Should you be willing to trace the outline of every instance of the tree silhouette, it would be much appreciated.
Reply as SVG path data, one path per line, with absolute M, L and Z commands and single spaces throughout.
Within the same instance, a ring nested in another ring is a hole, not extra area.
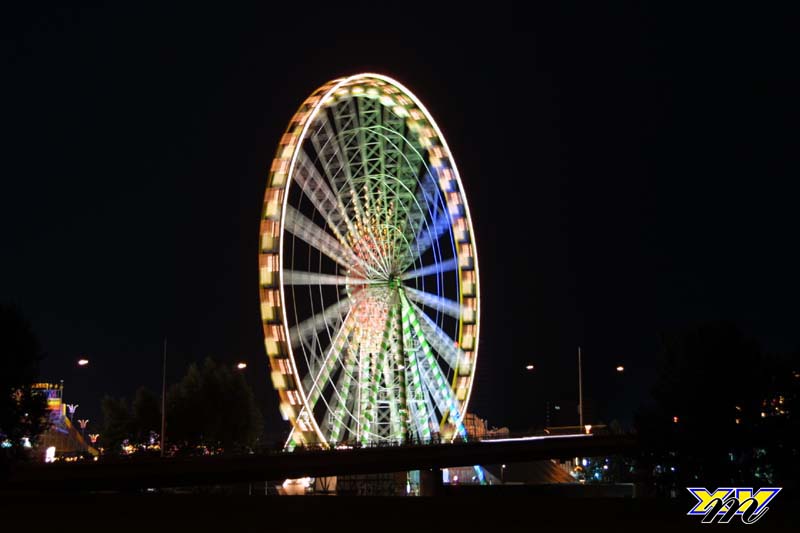
M 229 451 L 252 446 L 262 431 L 262 416 L 256 404 L 252 390 L 240 372 L 234 372 L 227 366 L 217 364 L 213 359 L 207 358 L 201 367 L 192 363 L 182 381 L 171 387 L 168 395 L 167 418 L 167 439 L 172 444 L 187 448 L 204 445 Z
M 777 465 L 780 456 L 793 446 L 796 454 L 796 446 L 776 428 L 793 420 L 787 416 L 770 420 L 765 418 L 764 405 L 779 394 L 775 376 L 780 376 L 781 383 L 787 387 L 791 384 L 789 366 L 780 369 L 772 359 L 765 357 L 756 342 L 746 336 L 731 322 L 714 322 L 700 325 L 663 336 L 659 373 L 653 393 L 656 403 L 653 409 L 637 417 L 636 425 L 645 451 L 642 462 L 644 469 L 675 487 L 685 486 L 700 482 L 717 486 L 758 484 L 775 478 L 767 471 Z M 769 458 L 770 468 L 764 469 L 765 458 Z
M 152 434 L 160 434 L 161 428 L 161 407 L 159 397 L 152 391 L 142 386 L 136 392 L 132 405 L 132 421 L 134 433 L 133 438 L 138 443 L 148 443 Z
M 132 417 L 127 403 L 124 398 L 117 399 L 106 395 L 102 400 L 101 405 L 103 416 L 103 428 L 101 432 L 104 453 L 114 455 L 121 453 L 121 447 L 125 440 L 129 440 L 133 437 L 135 432 Z
M 39 393 L 33 390 L 32 386 L 38 375 L 40 361 L 43 357 L 38 341 L 29 323 L 15 307 L 0 304 L 0 441 L 5 441 L 3 452 L 0 456 L 0 461 L 18 458 L 22 456 L 23 449 L 22 440 L 27 437 L 33 445 L 47 428 L 46 409 L 46 399 Z

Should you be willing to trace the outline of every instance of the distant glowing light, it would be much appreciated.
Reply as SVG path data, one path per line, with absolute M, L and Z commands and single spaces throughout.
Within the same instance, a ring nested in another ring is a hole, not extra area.
M 241 370 L 247 368 L 247 364 L 243 362 L 240 362 L 235 366 L 238 367 L 236 368 Z
M 616 371 L 622 373 L 620 372 L 624 372 L 625 369 L 623 365 L 619 365 L 616 367 Z
M 53 446 L 51 446 L 46 449 L 45 458 L 45 462 L 47 463 L 51 463 L 55 461 L 55 456 L 56 448 Z
M 679 421 L 679 417 L 677 416 L 673 416 L 673 423 L 676 423 L 676 425 Z
M 77 364 L 80 366 L 85 366 L 89 364 L 89 360 L 85 358 L 82 358 L 78 360 Z
M 584 426 L 585 432 L 587 435 L 591 433 L 592 425 L 588 424 Z
M 535 368 L 533 364 L 529 364 L 525 366 L 526 370 L 531 371 Z
M 300 485 L 306 489 L 310 487 L 312 483 L 312 478 L 308 477 L 302 477 L 304 478 L 288 479 L 283 482 L 282 487 L 287 489 L 291 485 Z

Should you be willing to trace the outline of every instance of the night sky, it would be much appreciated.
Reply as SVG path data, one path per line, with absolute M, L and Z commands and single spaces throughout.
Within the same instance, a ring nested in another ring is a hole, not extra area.
M 0 13 L 2 69 L 0 188 L 0 300 L 17 304 L 31 320 L 47 355 L 42 377 L 65 382 L 65 396 L 97 428 L 102 394 L 131 397 L 139 385 L 160 389 L 162 341 L 169 338 L 169 380 L 176 381 L 189 363 L 210 355 L 230 363 L 243 359 L 272 435 L 283 431 L 263 349 L 257 290 L 258 227 L 268 168 L 279 138 L 299 103 L 328 79 L 368 70 L 393 76 L 417 93 L 442 128 L 459 166 L 476 228 L 482 287 L 482 325 L 473 410 L 493 424 L 520 429 L 543 424 L 545 401 L 576 397 L 576 347 L 583 346 L 585 393 L 600 418 L 627 421 L 648 399 L 661 332 L 707 320 L 732 319 L 771 352 L 799 349 L 800 258 L 797 240 L 799 75 L 791 14 L 721 10 L 693 11 L 595 7 L 530 13 L 501 1 L 474 12 L 402 3 L 358 9 L 354 2 L 288 13 L 269 7 L 231 11 L 196 8 L 147 11 L 121 8 L 39 9 Z M 91 367 L 78 370 L 74 361 L 85 354 Z

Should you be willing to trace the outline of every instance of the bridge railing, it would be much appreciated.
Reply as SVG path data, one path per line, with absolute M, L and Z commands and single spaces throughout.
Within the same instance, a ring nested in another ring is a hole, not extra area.
M 508 439 L 555 436 L 542 431 L 538 432 L 514 432 L 492 433 L 480 436 L 469 435 L 452 439 L 442 438 L 438 436 L 434 436 L 428 439 L 410 438 L 404 440 L 396 439 L 384 439 L 367 442 L 359 442 L 345 441 L 326 444 L 297 444 L 290 450 L 285 448 L 283 441 L 269 445 L 258 446 L 252 451 L 259 454 L 286 453 L 295 453 L 307 451 L 385 448 L 414 447 L 447 444 L 454 445 Z M 583 434 L 576 431 L 574 435 Z

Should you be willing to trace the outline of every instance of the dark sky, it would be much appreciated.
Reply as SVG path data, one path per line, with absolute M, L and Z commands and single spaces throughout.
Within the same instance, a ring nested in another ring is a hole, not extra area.
M 412 89 L 429 108 L 443 130 L 459 166 L 476 227 L 481 270 L 483 326 L 473 409 L 492 424 L 520 428 L 543 423 L 544 402 L 576 396 L 576 346 L 584 348 L 586 393 L 602 417 L 627 419 L 648 398 L 661 332 L 705 320 L 733 319 L 771 351 L 797 350 L 800 257 L 798 253 L 797 45 L 789 13 L 718 10 L 694 11 L 596 7 L 532 12 L 494 1 L 475 11 L 409 4 L 333 4 L 321 11 L 303 3 L 293 14 L 268 7 L 230 11 L 193 8 L 149 11 L 127 8 L 45 9 L 2 13 L 2 141 L 0 209 L 0 300 L 17 303 L 32 321 L 45 349 L 44 378 L 65 380 L 67 401 L 81 404 L 78 413 L 99 424 L 99 398 L 104 394 L 131 397 L 139 384 L 160 388 L 161 342 L 169 337 L 169 379 L 178 379 L 188 363 L 211 355 L 226 361 L 245 360 L 271 433 L 282 430 L 262 346 L 257 290 L 257 231 L 267 172 L 278 139 L 298 104 L 319 85 L 337 76 L 370 70 L 393 76 Z M 75 368 L 80 354 L 93 360 L 90 369 Z M 538 365 L 534 375 L 523 372 L 528 361 Z M 621 377 L 612 370 L 619 362 L 628 369 Z

